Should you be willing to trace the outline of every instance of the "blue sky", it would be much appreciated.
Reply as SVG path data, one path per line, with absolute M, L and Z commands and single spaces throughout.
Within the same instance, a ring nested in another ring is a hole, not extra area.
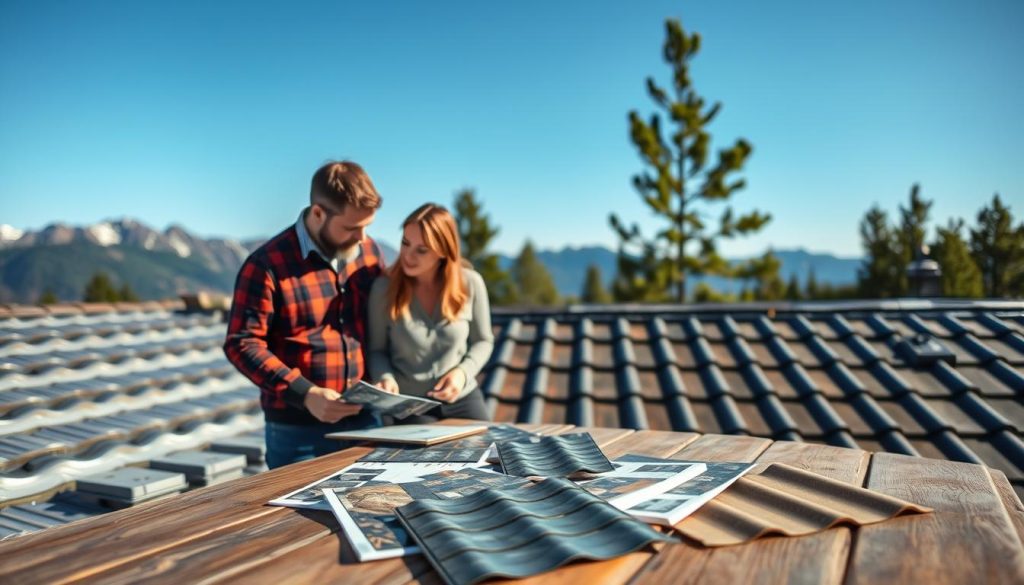
M 613 211 L 650 229 L 656 225 L 630 185 L 630 177 L 643 168 L 627 136 L 627 111 L 652 112 L 643 84 L 649 74 L 666 84 L 668 71 L 660 56 L 665 17 L 676 17 L 705 38 L 692 74 L 698 93 L 725 106 L 710 128 L 717 147 L 744 136 L 756 149 L 744 173 L 749 186 L 732 200 L 736 210 L 769 210 L 775 219 L 760 235 L 723 246 L 729 255 L 753 254 L 770 246 L 859 255 L 858 220 L 874 202 L 894 213 L 916 180 L 935 202 L 933 219 L 972 218 L 996 190 L 1024 217 L 1024 115 L 1024 1 L 710 2 L 378 2 L 114 2 L 6 0 L 0 7 L 0 223 L 34 229 L 54 221 L 82 224 L 125 215 L 161 228 L 176 222 L 204 236 L 268 237 L 292 221 L 307 199 L 309 176 L 329 158 L 351 158 L 365 165 L 386 200 L 372 234 L 397 243 L 401 218 L 425 200 L 449 204 L 456 189 L 473 186 L 501 230 L 494 249 L 514 253 L 528 237 L 542 248 L 617 243 L 606 218 Z

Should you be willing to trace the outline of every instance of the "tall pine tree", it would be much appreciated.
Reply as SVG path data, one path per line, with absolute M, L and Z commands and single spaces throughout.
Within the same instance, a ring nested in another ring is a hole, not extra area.
M 736 217 L 727 205 L 714 226 L 706 222 L 709 207 L 724 202 L 745 186 L 745 180 L 731 178 L 741 170 L 753 147 L 746 141 L 739 138 L 732 147 L 720 150 L 714 167 L 707 168 L 711 137 L 706 128 L 722 108 L 719 102 L 707 108 L 703 98 L 694 91 L 689 72 L 690 62 L 700 50 L 701 38 L 697 33 L 687 34 L 678 20 L 667 20 L 663 56 L 672 70 L 672 87 L 667 92 L 651 78 L 647 79 L 647 93 L 672 126 L 669 137 L 663 132 L 661 115 L 655 113 L 645 122 L 635 110 L 629 113 L 630 136 L 648 170 L 633 177 L 634 186 L 645 203 L 668 226 L 646 240 L 637 225 L 627 227 L 613 212 L 610 223 L 619 236 L 618 271 L 613 289 L 618 300 L 664 300 L 672 298 L 681 303 L 686 300 L 686 276 L 697 274 L 731 274 L 731 268 L 718 253 L 717 240 L 756 232 L 770 220 L 770 216 L 756 211 Z
M 597 265 L 591 263 L 588 267 L 583 288 L 581 295 L 581 301 L 585 303 L 591 303 L 598 304 L 609 303 L 612 301 L 611 296 L 605 288 L 600 269 Z
M 993 197 L 991 205 L 983 208 L 977 216 L 978 228 L 971 230 L 970 241 L 971 252 L 980 271 L 983 281 L 985 295 L 993 298 L 1024 295 L 1024 223 L 1014 226 L 1011 210 L 1003 204 L 998 194 Z
M 116 302 L 120 300 L 119 294 L 108 275 L 103 272 L 97 272 L 92 276 L 90 280 L 86 285 L 83 295 L 83 301 L 88 302 Z
M 893 296 L 906 296 L 911 291 L 907 272 L 908 265 L 917 258 L 921 253 L 925 244 L 929 212 L 933 202 L 923 199 L 920 194 L 920 188 L 918 184 L 913 184 L 910 193 L 907 207 L 900 207 L 900 226 L 896 234 L 897 251 L 899 255 L 898 264 L 899 268 L 894 286 Z
M 966 242 L 961 235 L 964 224 L 962 219 L 955 220 L 951 219 L 946 227 L 937 227 L 936 238 L 931 248 L 931 256 L 940 266 L 942 273 L 941 279 L 943 295 L 949 297 L 970 298 L 981 297 L 984 291 L 981 274 Z
M 483 213 L 482 205 L 476 198 L 475 192 L 471 189 L 465 189 L 455 194 L 455 217 L 462 245 L 462 254 L 480 274 L 487 285 L 491 304 L 502 305 L 515 303 L 516 297 L 511 277 L 508 272 L 500 268 L 498 256 L 487 251 L 489 244 L 499 232 L 499 228 L 491 225 L 489 216 Z
M 537 257 L 532 243 L 527 241 L 513 265 L 512 272 L 512 277 L 517 288 L 517 302 L 527 305 L 553 305 L 558 303 L 559 296 L 550 273 L 544 265 Z
M 860 295 L 867 298 L 891 298 L 899 295 L 899 284 L 904 268 L 901 264 L 902 259 L 897 244 L 898 237 L 889 225 L 887 214 L 876 205 L 869 210 L 861 222 L 860 231 L 864 253 L 864 262 L 858 270 L 858 287 Z

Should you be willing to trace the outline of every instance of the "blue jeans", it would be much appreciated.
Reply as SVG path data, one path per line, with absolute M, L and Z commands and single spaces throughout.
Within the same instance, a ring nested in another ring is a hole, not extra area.
M 268 421 L 265 424 L 266 462 L 269 469 L 275 468 L 345 449 L 358 444 L 358 441 L 343 441 L 324 438 L 327 433 L 350 430 L 380 427 L 381 423 L 379 415 L 369 409 L 364 408 L 359 414 L 347 417 L 333 424 L 323 423 L 312 425 L 299 425 Z

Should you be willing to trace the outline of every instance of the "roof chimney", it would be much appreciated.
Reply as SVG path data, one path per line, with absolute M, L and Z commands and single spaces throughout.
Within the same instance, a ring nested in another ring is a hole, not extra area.
M 922 245 L 915 258 L 907 267 L 907 275 L 909 283 L 909 294 L 913 297 L 942 297 L 941 268 L 936 261 L 928 257 L 929 249 L 927 245 Z

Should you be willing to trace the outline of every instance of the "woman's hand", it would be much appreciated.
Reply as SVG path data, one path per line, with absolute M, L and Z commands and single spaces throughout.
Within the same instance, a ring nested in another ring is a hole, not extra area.
M 433 391 L 428 393 L 428 397 L 447 403 L 451 403 L 455 401 L 464 387 L 467 381 L 466 374 L 461 368 L 455 367 L 440 378 L 434 387 Z
M 389 393 L 394 394 L 400 394 L 398 383 L 392 378 L 386 377 L 377 382 L 375 385 Z

